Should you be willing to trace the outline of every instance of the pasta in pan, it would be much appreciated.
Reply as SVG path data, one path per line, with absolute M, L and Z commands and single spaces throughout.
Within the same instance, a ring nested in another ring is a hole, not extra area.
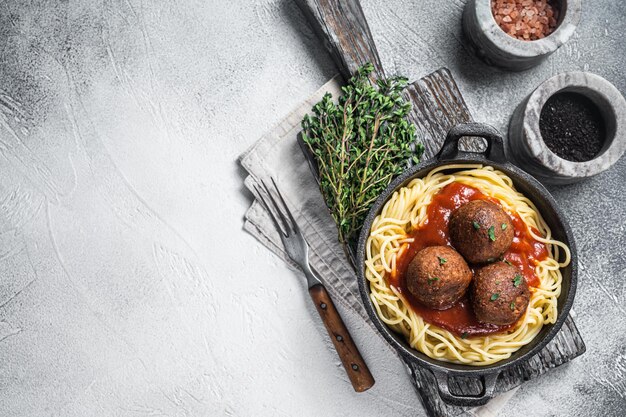
M 545 323 L 555 323 L 558 312 L 557 299 L 560 293 L 562 277 L 560 269 L 570 263 L 570 249 L 563 243 L 552 238 L 550 229 L 532 202 L 514 188 L 511 178 L 490 166 L 462 164 L 439 166 L 422 178 L 415 179 L 392 195 L 373 222 L 366 245 L 365 275 L 369 283 L 371 300 L 381 320 L 395 331 L 403 335 L 411 347 L 420 351 L 432 358 L 448 362 L 478 366 L 489 365 L 505 359 L 535 338 Z M 476 190 L 492 199 L 497 200 L 505 211 L 519 220 L 518 227 L 538 244 L 544 247 L 544 259 L 523 260 L 531 263 L 534 282 L 530 282 L 530 299 L 528 307 L 522 317 L 513 325 L 503 331 L 487 334 L 459 334 L 436 324 L 424 317 L 408 298 L 408 293 L 398 281 L 400 260 L 428 219 L 428 209 L 434 197 L 453 182 Z

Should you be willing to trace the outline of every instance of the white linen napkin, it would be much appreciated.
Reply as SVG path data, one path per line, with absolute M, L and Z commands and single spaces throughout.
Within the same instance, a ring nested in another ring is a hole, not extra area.
M 336 98 L 341 92 L 340 76 L 336 76 L 328 82 L 288 115 L 274 128 L 240 156 L 240 163 L 249 174 L 243 184 L 255 195 L 254 186 L 259 180 L 273 178 L 290 208 L 310 247 L 310 263 L 319 273 L 334 302 L 343 304 L 347 308 L 354 311 L 374 329 L 360 300 L 356 275 L 345 256 L 343 249 L 337 239 L 337 230 L 334 222 L 327 209 L 313 175 L 296 139 L 303 116 L 329 91 Z M 286 254 L 275 226 L 262 204 L 255 200 L 245 215 L 244 229 L 293 268 L 299 269 Z M 466 411 L 478 417 L 495 417 L 498 412 L 517 390 L 517 388 L 495 398 L 487 405 Z M 390 352 L 397 353 L 390 346 Z

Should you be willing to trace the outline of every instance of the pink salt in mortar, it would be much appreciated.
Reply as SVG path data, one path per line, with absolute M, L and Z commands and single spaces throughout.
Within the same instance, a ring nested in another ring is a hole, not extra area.
M 510 71 L 523 71 L 538 65 L 571 38 L 574 33 L 582 15 L 582 0 L 467 0 L 463 13 L 463 32 L 472 49 L 479 58 L 488 64 Z
M 513 37 L 520 40 L 531 41 L 541 39 L 551 34 L 556 29 L 559 15 L 559 11 L 557 6 L 553 1 L 547 0 L 491 0 L 491 7 L 494 19 L 499 26 L 504 32 Z

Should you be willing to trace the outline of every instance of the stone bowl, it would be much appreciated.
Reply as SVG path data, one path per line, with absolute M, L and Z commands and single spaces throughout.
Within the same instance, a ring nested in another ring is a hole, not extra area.
M 546 184 L 562 184 L 573 183 L 598 174 L 611 167 L 626 151 L 626 100 L 613 84 L 596 74 L 585 72 L 570 72 L 556 75 L 539 85 L 515 110 L 510 120 L 508 145 L 513 157 L 519 166 Z M 606 135 L 603 147 L 595 158 L 584 162 L 574 162 L 559 157 L 548 148 L 541 135 L 539 123 L 542 109 L 548 99 L 555 94 L 562 92 L 571 92 L 583 95 L 591 100 L 599 109 L 605 124 Z
M 477 55 L 488 64 L 512 71 L 520 71 L 528 69 L 537 65 L 554 52 L 572 36 L 580 20 L 581 14 L 581 0 L 558 0 L 561 12 L 556 30 L 548 36 L 539 40 L 529 41 L 518 40 L 504 32 L 495 21 L 491 9 L 491 0 L 469 0 L 464 9 L 462 22 L 464 33 L 472 45 Z

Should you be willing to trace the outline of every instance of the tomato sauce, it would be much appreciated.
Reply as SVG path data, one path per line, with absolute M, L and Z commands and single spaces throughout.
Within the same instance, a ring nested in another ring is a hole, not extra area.
M 505 331 L 514 326 L 500 326 L 482 323 L 476 319 L 467 294 L 450 308 L 446 310 L 434 310 L 419 303 L 406 288 L 406 271 L 411 260 L 421 249 L 431 246 L 451 246 L 448 228 L 448 224 L 451 213 L 460 206 L 472 200 L 486 200 L 500 205 L 499 200 L 488 196 L 473 187 L 456 182 L 452 182 L 435 195 L 427 210 L 427 219 L 423 225 L 409 235 L 415 240 L 403 247 L 396 264 L 396 268 L 391 275 L 390 284 L 395 286 L 409 302 L 411 308 L 427 322 L 446 329 L 459 336 L 465 337 L 491 334 Z M 502 258 L 519 269 L 530 287 L 539 286 L 539 280 L 535 273 L 535 265 L 548 256 L 546 245 L 532 237 L 522 219 L 515 213 L 508 213 L 515 230 L 513 242 Z M 538 235 L 538 231 L 532 231 Z

